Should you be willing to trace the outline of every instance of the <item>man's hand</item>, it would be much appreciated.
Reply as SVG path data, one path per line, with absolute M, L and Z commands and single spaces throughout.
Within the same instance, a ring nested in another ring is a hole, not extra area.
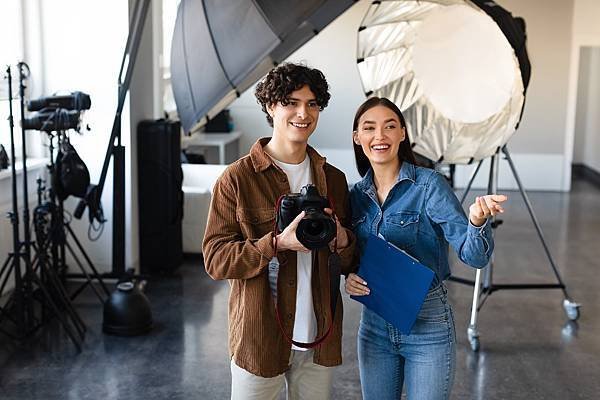
M 508 197 L 504 195 L 485 195 L 487 196 L 476 197 L 475 201 L 469 208 L 469 221 L 475 226 L 482 226 L 488 217 L 504 212 L 503 208 L 500 204 L 508 199 Z
M 349 245 L 349 241 L 347 233 L 344 227 L 340 223 L 338 217 L 335 218 L 336 224 L 336 237 L 329 244 L 330 249 L 333 253 L 335 241 L 337 240 L 337 247 L 338 249 L 347 247 Z M 328 215 L 333 216 L 333 210 L 329 208 L 324 208 L 324 210 Z
M 301 244 L 298 240 L 296 236 L 296 230 L 299 223 L 305 215 L 305 211 L 302 211 L 281 233 L 277 235 L 277 246 L 278 250 L 290 250 L 300 252 L 311 252 Z

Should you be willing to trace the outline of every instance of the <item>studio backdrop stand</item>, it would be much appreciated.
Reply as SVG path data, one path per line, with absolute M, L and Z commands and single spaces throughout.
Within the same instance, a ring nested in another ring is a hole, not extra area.
M 473 296 L 470 321 L 467 331 L 468 340 L 473 351 L 478 351 L 480 347 L 480 336 L 477 326 L 478 315 L 488 297 L 495 291 L 509 289 L 561 289 L 564 296 L 562 305 L 569 320 L 574 321 L 578 319 L 580 304 L 573 301 L 569 295 L 549 249 L 538 221 L 533 210 L 531 203 L 525 191 L 506 145 L 502 145 L 501 150 L 509 165 L 523 199 L 556 279 L 558 283 L 520 283 L 498 284 L 493 282 L 494 254 L 485 268 L 476 270 L 475 281 L 452 276 L 448 279 L 452 281 L 473 286 Z M 499 148 L 496 153 L 490 157 L 490 167 L 487 193 L 492 194 L 497 194 L 498 184 Z M 484 160 L 480 160 L 472 174 L 465 190 L 459 200 L 462 205 L 467 196 Z M 497 229 L 503 222 L 494 216 L 492 220 L 492 229 Z

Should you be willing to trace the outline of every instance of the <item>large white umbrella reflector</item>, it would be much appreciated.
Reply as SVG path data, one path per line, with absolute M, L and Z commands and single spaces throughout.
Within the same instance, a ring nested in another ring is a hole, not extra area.
M 519 26 L 507 11 L 489 1 L 485 4 L 460 0 L 440 1 L 390 1 L 374 2 L 368 10 L 359 29 L 358 46 L 358 66 L 365 93 L 369 96 L 389 97 L 404 111 L 415 151 L 431 160 L 452 163 L 466 163 L 490 156 L 511 137 L 519 122 L 529 76 L 529 63 L 524 46 L 525 37 Z M 517 44 L 522 44 L 517 57 L 515 50 Z

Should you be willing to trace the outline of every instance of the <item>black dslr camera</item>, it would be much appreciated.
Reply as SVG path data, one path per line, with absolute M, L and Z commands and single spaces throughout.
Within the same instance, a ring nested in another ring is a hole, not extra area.
M 324 208 L 329 207 L 329 202 L 327 198 L 321 196 L 314 185 L 306 185 L 301 189 L 301 193 L 292 193 L 284 196 L 281 201 L 277 217 L 277 227 L 279 231 L 283 231 L 293 220 L 299 214 L 305 210 L 305 216 L 300 222 L 296 230 L 296 237 L 300 243 L 310 250 L 314 250 L 325 247 L 336 236 L 336 224 L 334 219 L 324 212 Z

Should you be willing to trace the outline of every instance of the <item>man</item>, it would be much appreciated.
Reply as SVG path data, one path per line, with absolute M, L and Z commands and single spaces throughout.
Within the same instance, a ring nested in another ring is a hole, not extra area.
M 342 273 L 350 273 L 355 241 L 353 234 L 346 227 L 350 219 L 347 183 L 343 173 L 330 165 L 308 144 L 308 139 L 315 130 L 320 112 L 327 106 L 330 96 L 327 83 L 321 71 L 301 65 L 287 63 L 274 68 L 257 86 L 255 94 L 273 130 L 272 137 L 259 139 L 252 147 L 249 154 L 228 167 L 215 185 L 203 245 L 205 268 L 212 279 L 229 279 L 231 287 L 229 303 L 229 344 L 232 379 L 232 399 L 277 399 L 285 384 L 288 399 L 330 399 L 333 367 L 341 363 L 342 301 L 337 288 L 333 294 L 337 299 L 332 329 L 322 343 L 315 347 L 305 348 L 294 345 L 287 339 L 293 338 L 294 342 L 309 343 L 324 338 L 332 323 L 330 299 L 330 272 L 329 258 L 332 250 L 336 250 L 339 256 Z M 336 243 L 317 251 L 315 257 L 296 239 L 296 227 L 305 214 L 301 213 L 281 232 L 275 230 L 276 204 L 281 195 L 298 192 L 307 184 L 315 185 L 321 196 L 329 197 L 334 209 L 325 211 L 336 216 L 337 232 Z M 269 263 L 278 259 L 277 312 L 269 284 Z

